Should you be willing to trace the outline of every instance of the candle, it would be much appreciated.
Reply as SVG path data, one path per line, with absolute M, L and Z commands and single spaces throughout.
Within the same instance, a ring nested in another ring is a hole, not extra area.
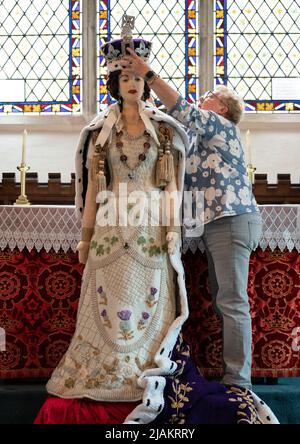
M 25 164 L 26 151 L 27 137 L 27 132 L 25 129 L 23 133 L 22 150 L 22 159 L 21 163 L 24 164 Z
M 248 164 L 252 164 L 251 147 L 250 130 L 248 129 L 246 133 L 246 152 L 247 162 Z

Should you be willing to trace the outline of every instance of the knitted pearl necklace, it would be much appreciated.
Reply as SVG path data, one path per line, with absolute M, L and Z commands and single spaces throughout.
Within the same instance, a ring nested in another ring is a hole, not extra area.
M 136 140 L 143 136 L 145 137 L 145 141 L 143 145 L 144 147 L 144 151 L 138 155 L 138 160 L 134 167 L 133 168 L 129 166 L 128 162 L 128 158 L 124 152 L 123 149 L 124 143 L 123 145 L 122 137 L 125 133 L 121 130 L 122 131 L 116 132 L 116 146 L 120 152 L 120 160 L 131 172 L 137 169 L 142 162 L 145 161 L 147 153 L 150 147 L 150 133 L 145 130 L 141 136 L 134 137 L 130 136 L 127 133 L 127 137 L 132 140 Z

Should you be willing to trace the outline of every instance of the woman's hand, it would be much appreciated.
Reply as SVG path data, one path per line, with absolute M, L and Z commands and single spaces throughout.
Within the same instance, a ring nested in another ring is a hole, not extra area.
M 86 264 L 88 256 L 90 246 L 90 242 L 86 241 L 80 241 L 77 246 L 76 249 L 78 251 L 79 261 L 80 263 L 85 264 Z
M 168 253 L 170 254 L 174 254 L 175 252 L 177 243 L 179 238 L 179 234 L 177 232 L 173 231 L 169 231 L 166 236 L 167 245 Z
M 125 70 L 136 75 L 144 78 L 145 74 L 151 69 L 149 65 L 138 56 L 135 52 L 135 51 L 130 48 L 126 48 L 129 54 L 124 56 L 122 59 L 122 66 L 124 66 Z

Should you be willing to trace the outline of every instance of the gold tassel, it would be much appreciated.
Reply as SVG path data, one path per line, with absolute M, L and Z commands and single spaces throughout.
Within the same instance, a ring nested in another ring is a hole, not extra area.
M 160 131 L 159 140 L 161 144 L 158 151 L 158 158 L 156 166 L 156 185 L 159 187 L 164 187 L 175 178 L 174 165 L 173 160 L 173 156 L 171 150 L 171 140 L 173 136 L 173 130 L 162 123 L 160 123 L 159 130 Z
M 89 170 L 89 179 L 94 183 L 97 193 L 106 190 L 107 186 L 105 172 L 104 173 L 105 167 L 105 161 L 107 145 L 106 143 L 103 148 L 99 145 L 95 147 L 95 150 Z
M 171 142 L 167 140 L 166 145 L 165 152 L 163 158 L 164 165 L 163 166 L 163 170 L 165 175 L 165 179 L 168 183 L 174 180 L 175 173 L 174 172 L 174 162 L 173 155 L 171 151 Z
M 164 170 L 164 163 L 163 158 L 165 157 L 164 152 L 164 150 L 161 146 L 158 151 L 158 157 L 156 165 L 156 184 L 158 187 L 162 187 L 166 186 L 167 183 L 165 179 L 164 180 L 165 175 Z
M 92 158 L 91 163 L 89 169 L 89 180 L 93 182 L 97 179 L 96 178 L 98 171 L 98 167 L 100 158 L 100 154 L 99 153 L 95 153 Z
M 105 191 L 107 187 L 106 178 L 104 171 L 104 162 L 103 160 L 99 160 L 98 164 L 99 166 L 99 170 L 97 174 L 97 192 Z

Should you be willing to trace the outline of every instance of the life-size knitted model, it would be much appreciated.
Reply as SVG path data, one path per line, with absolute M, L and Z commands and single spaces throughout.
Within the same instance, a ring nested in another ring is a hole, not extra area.
M 82 240 L 78 247 L 80 259 L 85 265 L 75 334 L 67 351 L 47 384 L 49 394 L 66 400 L 64 407 L 60 404 L 66 423 L 73 409 L 78 412 L 78 421 L 102 422 L 101 415 L 96 415 L 97 408 L 107 409 L 121 402 L 128 410 L 115 422 L 138 423 L 196 423 L 215 422 L 236 423 L 240 422 L 257 423 L 275 420 L 270 411 L 254 399 L 248 390 L 206 381 L 197 371 L 189 355 L 189 349 L 182 339 L 181 328 L 188 315 L 184 272 L 180 256 L 180 231 L 175 223 L 179 210 L 173 198 L 171 205 L 173 211 L 165 224 L 161 218 L 167 200 L 160 199 L 163 192 L 179 193 L 179 201 L 183 188 L 185 151 L 188 147 L 185 133 L 175 120 L 148 103 L 149 89 L 144 80 L 124 73 L 121 65 L 124 43 L 132 45 L 140 56 L 149 57 L 150 44 L 141 39 L 130 40 L 125 35 L 121 40 L 107 43 L 103 49 L 109 68 L 108 90 L 118 101 L 93 120 L 81 133 L 76 156 L 76 206 L 82 221 Z M 37 422 L 51 422 L 51 418 L 58 418 L 54 411 L 59 399 L 51 396 L 41 411 Z

